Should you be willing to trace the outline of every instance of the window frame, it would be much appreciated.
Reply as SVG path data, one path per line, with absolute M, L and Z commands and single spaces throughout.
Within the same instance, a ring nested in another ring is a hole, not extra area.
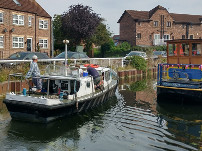
M 32 16 L 28 16 L 28 26 L 31 27 L 32 25 Z
M 166 23 L 166 27 L 171 27 L 171 21 L 167 21 Z
M 0 35 L 0 48 L 4 48 L 4 36 Z M 2 44 L 2 45 L 1 46 L 1 44 Z
M 39 39 L 39 45 L 41 49 L 48 49 L 48 43 L 48 39 Z M 46 40 L 47 42 L 45 42 Z M 40 41 L 41 41 L 41 42 L 40 43 Z
M 45 20 L 39 19 L 39 29 L 48 29 L 48 20 Z
M 154 21 L 153 23 L 154 27 L 158 27 L 158 21 Z
M 141 39 L 141 33 L 137 33 L 137 39 Z
M 2 16 L 0 16 L 0 24 L 4 22 L 4 13 L 2 12 L 0 12 L 1 15 L 2 13 Z M 1 20 L 2 20 L 2 21 L 1 22 Z
M 24 25 L 24 15 L 13 14 L 13 25 Z M 14 22 L 17 21 L 17 23 Z M 16 18 L 15 19 L 15 17 L 16 17 Z M 22 18 L 21 19 L 21 17 L 22 17 Z
M 12 48 L 24 48 L 24 37 L 13 36 L 12 39 Z M 22 41 L 19 40 L 22 39 Z M 15 41 L 14 39 L 15 37 Z M 16 39 L 17 39 L 17 40 L 16 41 Z M 20 45 L 21 45 L 21 46 L 20 47 Z
M 192 34 L 190 34 L 189 36 L 189 40 L 190 39 L 194 39 L 194 35 Z M 192 35 L 192 38 L 191 37 Z

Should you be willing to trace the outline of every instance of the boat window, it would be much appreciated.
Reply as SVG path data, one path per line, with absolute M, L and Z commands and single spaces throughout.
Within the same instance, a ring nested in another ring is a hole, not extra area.
M 179 51 L 180 55 L 181 56 L 189 56 L 189 44 L 184 43 L 180 44 L 179 50 L 180 49 Z
M 168 55 L 171 56 L 177 56 L 177 44 L 169 44 L 168 47 Z
M 110 80 L 110 73 L 111 72 L 107 71 L 105 73 L 105 80 L 108 81 Z
M 201 49 L 202 51 L 202 44 L 200 43 L 192 43 L 192 56 L 201 56 L 202 54 Z

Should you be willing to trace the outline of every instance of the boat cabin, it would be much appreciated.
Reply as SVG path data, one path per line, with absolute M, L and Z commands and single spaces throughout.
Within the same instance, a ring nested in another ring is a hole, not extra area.
M 167 63 L 170 64 L 202 64 L 202 39 L 182 39 L 178 40 L 167 40 Z

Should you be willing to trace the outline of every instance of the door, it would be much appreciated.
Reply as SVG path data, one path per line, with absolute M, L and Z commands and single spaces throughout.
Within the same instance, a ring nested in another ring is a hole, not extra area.
M 27 51 L 30 51 L 31 53 L 32 49 L 32 38 L 27 38 Z

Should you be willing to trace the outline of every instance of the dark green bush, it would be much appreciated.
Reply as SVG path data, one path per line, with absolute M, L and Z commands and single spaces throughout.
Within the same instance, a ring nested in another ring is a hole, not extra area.
M 129 60 L 130 64 L 130 65 L 139 70 L 146 71 L 147 65 L 147 63 L 145 59 L 139 56 L 134 56 L 130 57 L 126 60 Z

